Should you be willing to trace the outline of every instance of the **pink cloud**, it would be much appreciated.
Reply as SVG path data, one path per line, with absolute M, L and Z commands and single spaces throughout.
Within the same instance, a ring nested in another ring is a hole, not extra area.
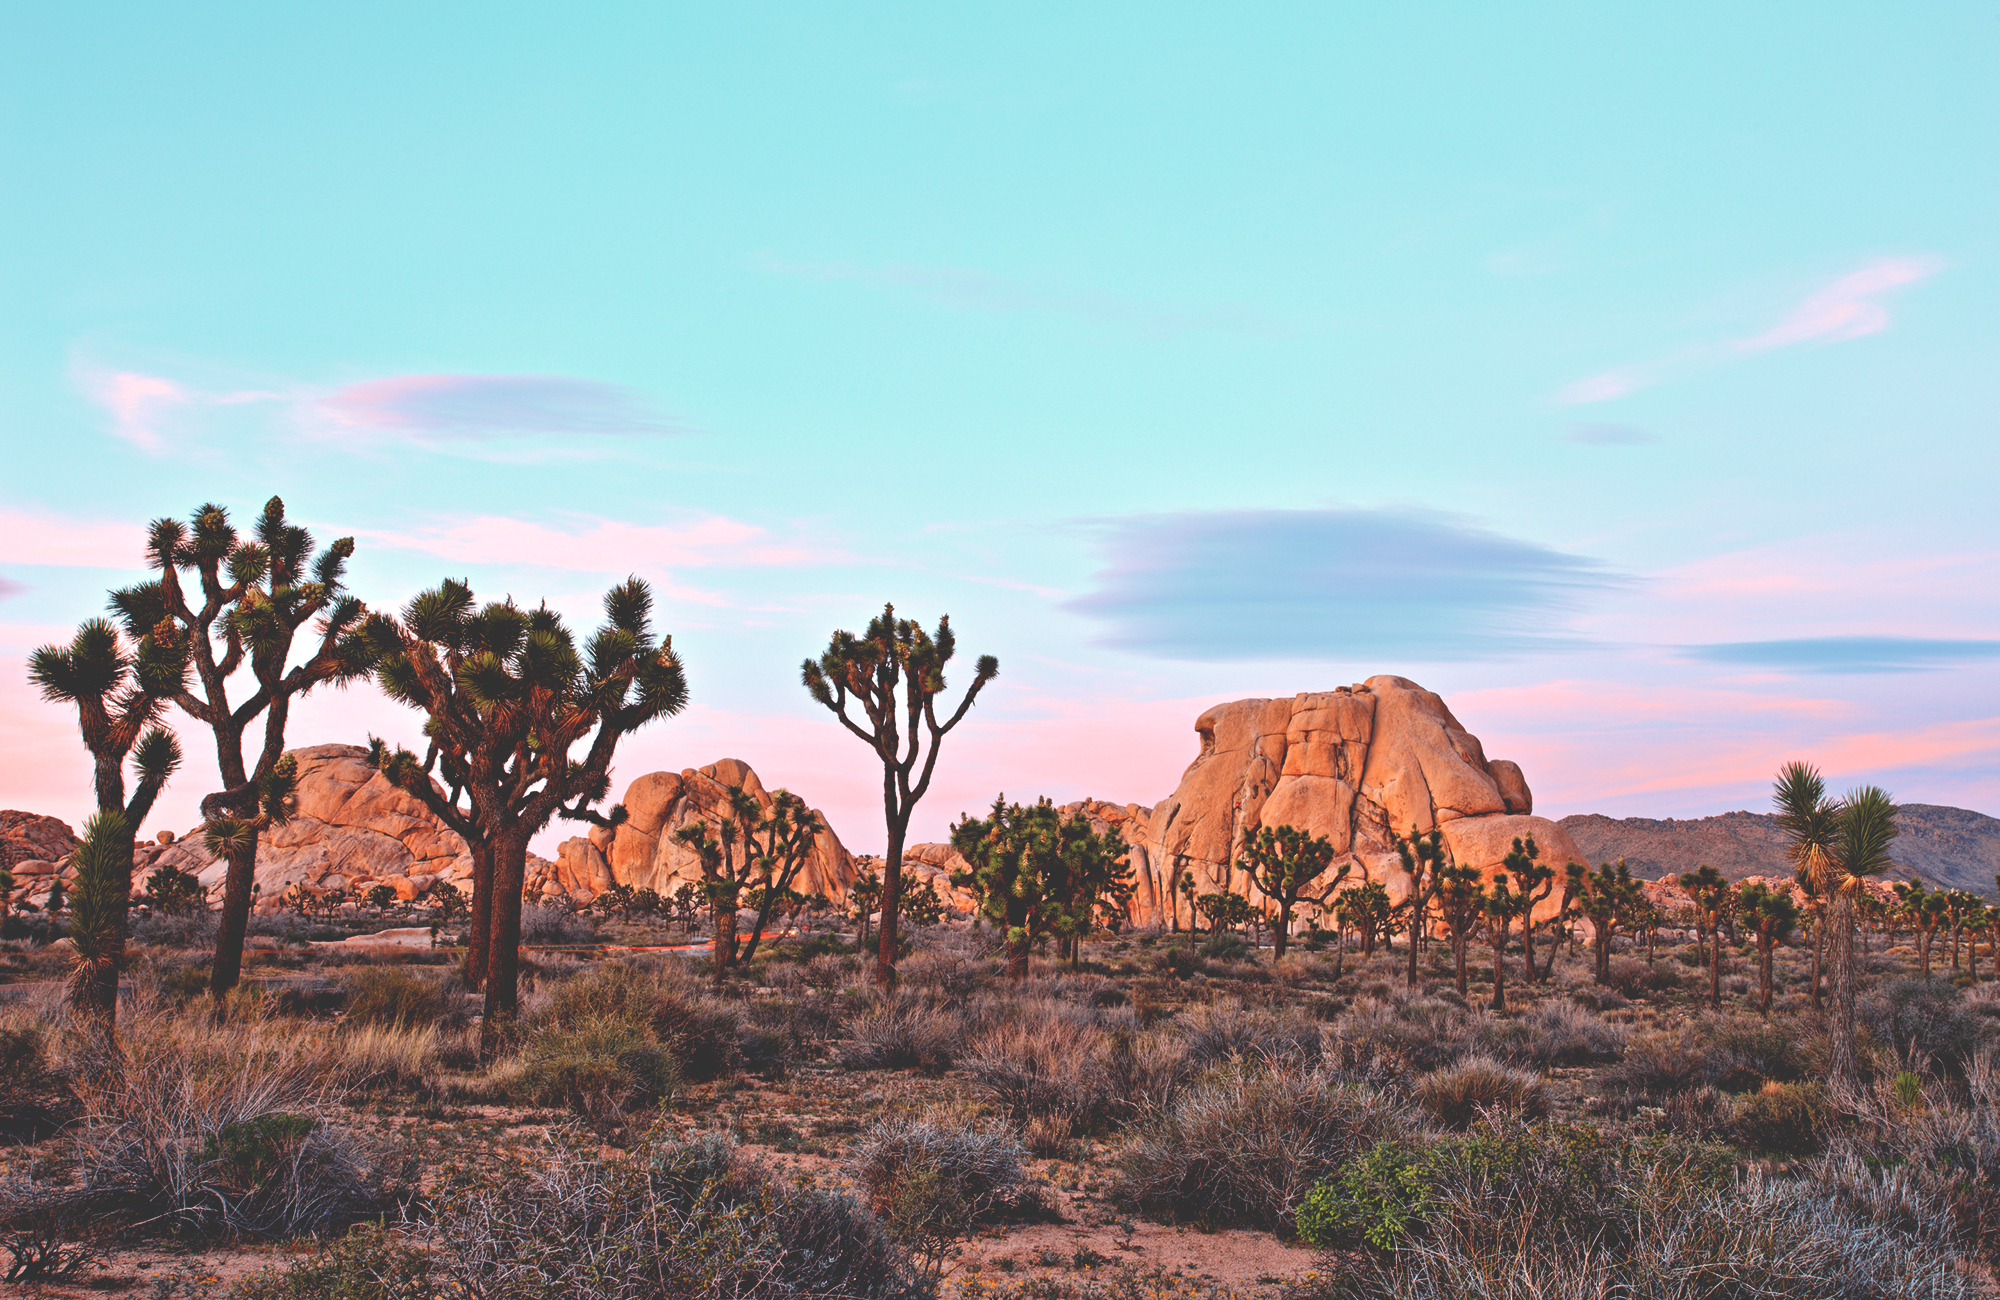
M 144 567 L 146 530 L 142 521 L 124 522 L 75 519 L 50 513 L 0 507 L 0 563 L 129 569 Z
M 1846 341 L 1885 330 L 1890 320 L 1887 311 L 1875 298 L 1891 290 L 1923 280 L 1939 270 L 1939 262 L 1930 258 L 1888 258 L 1842 277 L 1805 300 L 1779 324 L 1761 334 L 1732 345 L 1740 352 L 1755 352 L 1812 341 Z
M 93 395 L 113 416 L 113 432 L 120 438 L 148 451 L 159 451 L 163 444 L 156 422 L 158 414 L 166 407 L 182 405 L 189 401 L 189 394 L 175 381 L 136 372 L 122 371 L 90 377 L 89 382 Z
M 1560 405 L 1586 405 L 1621 398 L 1679 372 L 1715 365 L 1731 358 L 1813 341 L 1834 342 L 1854 339 L 1885 330 L 1891 318 L 1877 298 L 1891 291 L 1927 278 L 1942 266 L 1938 259 L 1921 257 L 1885 258 L 1839 278 L 1807 298 L 1775 326 L 1751 338 L 1699 345 L 1653 361 L 1614 368 L 1564 385 L 1550 399 Z

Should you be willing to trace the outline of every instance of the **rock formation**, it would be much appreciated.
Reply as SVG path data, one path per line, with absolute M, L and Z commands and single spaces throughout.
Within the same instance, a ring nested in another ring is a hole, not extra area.
M 569 839 L 560 846 L 554 875 L 562 889 L 594 895 L 614 883 L 653 889 L 667 897 L 683 882 L 700 883 L 702 875 L 697 854 L 675 840 L 675 832 L 694 822 L 716 823 L 728 805 L 727 786 L 740 786 L 768 811 L 774 801 L 750 766 L 737 759 L 722 759 L 701 769 L 650 773 L 633 781 L 620 801 L 629 817 L 614 829 L 594 827 L 588 836 Z M 854 861 L 830 827 L 822 830 L 794 888 L 805 895 L 822 894 L 840 901 L 857 872 Z
M 293 886 L 319 895 L 339 888 L 358 898 L 380 883 L 391 886 L 401 898 L 413 898 L 439 879 L 470 893 L 471 860 L 463 839 L 440 823 L 418 800 L 393 786 L 369 765 L 365 748 L 330 743 L 289 751 L 298 763 L 297 806 L 289 822 L 270 828 L 259 839 L 256 874 L 258 910 L 274 910 Z M 171 844 L 143 844 L 135 864 L 135 883 L 142 886 L 146 873 L 163 864 L 194 873 L 218 900 L 227 865 L 208 853 L 198 826 Z M 530 854 L 525 891 L 531 900 L 555 888 L 555 865 Z
M 32 901 L 39 906 L 52 880 L 61 874 L 67 884 L 74 876 L 73 870 L 68 870 L 68 858 L 81 843 L 69 825 L 55 818 L 16 810 L 0 810 L 0 868 L 6 869 L 15 879 L 9 902 Z
M 1225 890 L 1261 897 L 1233 860 L 1245 834 L 1267 825 L 1287 824 L 1329 838 L 1354 867 L 1346 885 L 1378 880 L 1400 901 L 1408 885 L 1393 846 L 1392 833 L 1439 830 L 1453 861 L 1493 874 L 1517 837 L 1536 839 L 1544 862 L 1558 870 L 1585 855 L 1557 823 L 1532 815 L 1532 795 L 1518 764 L 1488 758 L 1437 695 L 1401 677 L 1378 676 L 1358 685 L 1283 699 L 1250 699 L 1214 706 L 1195 722 L 1202 748 L 1172 795 L 1153 808 L 1133 857 L 1138 886 L 1131 909 L 1135 924 L 1163 923 L 1171 916 L 1179 870 L 1193 871 L 1201 893 Z M 1559 887 L 1536 916 L 1557 910 Z M 1142 811 L 1133 805 L 1125 824 L 1136 828 Z

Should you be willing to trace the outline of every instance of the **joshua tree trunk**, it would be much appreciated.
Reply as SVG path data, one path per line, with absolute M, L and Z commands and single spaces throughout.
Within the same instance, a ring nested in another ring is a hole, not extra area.
M 1772 997 L 1772 952 L 1773 944 L 1767 939 L 1760 938 L 1760 977 L 1761 1011 L 1768 1016 Z
M 489 966 L 492 924 L 493 874 L 493 850 L 489 841 L 469 846 L 473 885 L 466 951 L 463 969 L 464 983 L 469 990 L 480 991 L 484 986 Z
M 250 908 L 259 833 L 253 828 L 247 831 L 245 842 L 228 853 L 223 902 L 218 922 L 218 938 L 211 969 L 210 994 L 219 999 L 240 980 L 243 947 Z
M 902 856 L 907 832 L 908 808 L 899 811 L 894 772 L 885 770 L 884 782 L 887 817 L 887 837 L 880 908 L 879 940 L 877 953 L 876 984 L 886 990 L 894 987 L 896 976 L 895 964 L 898 957 L 898 927 L 902 882 Z
M 1710 964 L 1711 982 L 1710 999 L 1712 1008 L 1720 1008 L 1720 955 L 1721 939 L 1719 927 L 1711 932 L 1710 941 Z
M 511 829 L 495 836 L 491 846 L 492 860 L 493 896 L 481 1041 L 481 1055 L 489 1059 L 498 1052 L 505 1034 L 518 1012 L 518 980 L 522 901 L 528 835 L 524 830 Z
M 727 970 L 734 964 L 737 932 L 737 900 L 733 895 L 726 899 L 718 896 L 713 905 L 715 921 L 712 953 L 715 982 L 719 989 L 724 983 Z
M 1826 918 L 1822 907 L 1814 923 L 1812 969 L 1811 980 L 1813 1005 L 1816 1010 L 1823 1008 L 1823 972 L 1826 943 Z
M 1854 899 L 1845 891 L 1835 894 L 1830 911 L 1830 941 L 1833 972 L 1833 1011 L 1830 1027 L 1830 1076 L 1836 1088 L 1852 1089 L 1858 1078 L 1855 1045 Z

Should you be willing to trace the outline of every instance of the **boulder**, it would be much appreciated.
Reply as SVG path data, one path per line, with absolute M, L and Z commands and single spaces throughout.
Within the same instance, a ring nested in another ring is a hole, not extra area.
M 1201 749 L 1172 795 L 1153 807 L 1131 858 L 1137 877 L 1130 918 L 1137 924 L 1162 924 L 1175 914 L 1175 886 L 1182 871 L 1194 872 L 1197 892 L 1231 891 L 1262 899 L 1236 860 L 1243 838 L 1265 826 L 1288 825 L 1328 838 L 1350 867 L 1344 888 L 1376 880 L 1399 901 L 1409 888 L 1393 843 L 1396 833 L 1439 831 L 1453 860 L 1493 874 L 1517 838 L 1535 838 L 1542 862 L 1561 872 L 1567 862 L 1587 860 L 1561 826 L 1532 814 L 1532 795 L 1517 763 L 1488 759 L 1479 740 L 1464 729 L 1439 696 L 1402 677 L 1378 676 L 1356 685 L 1280 699 L 1251 699 L 1216 705 L 1195 720 Z M 1560 886 L 1537 910 L 1538 920 L 1558 910 Z
M 552 879 L 571 892 L 597 892 L 613 883 L 655 890 L 667 898 L 682 882 L 701 883 L 702 875 L 696 851 L 676 840 L 676 833 L 690 824 L 705 823 L 712 828 L 726 816 L 732 786 L 740 788 L 767 811 L 775 800 L 746 762 L 726 758 L 701 768 L 648 774 L 633 780 L 620 801 L 628 814 L 624 821 L 604 835 L 595 827 L 590 836 L 568 840 L 561 847 Z M 823 828 L 817 839 L 793 888 L 805 895 L 821 894 L 842 901 L 856 873 L 855 861 L 830 827 Z

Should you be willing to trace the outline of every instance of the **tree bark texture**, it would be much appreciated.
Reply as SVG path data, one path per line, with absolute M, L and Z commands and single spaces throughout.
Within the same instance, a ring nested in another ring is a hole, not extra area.
M 1855 1041 L 1855 972 L 1854 901 L 1851 895 L 1840 891 L 1832 902 L 1830 943 L 1833 971 L 1833 1009 L 1830 1026 L 1830 1076 L 1836 1088 L 1852 1089 L 1858 1080 Z
M 493 905 L 481 1040 L 481 1054 L 489 1060 L 500 1049 L 504 1034 L 518 1014 L 518 983 L 521 916 L 527 842 L 527 834 L 513 830 L 493 838 Z
M 227 856 L 225 888 L 210 979 L 210 995 L 219 1000 L 240 981 L 243 948 L 250 908 L 259 831 L 251 830 L 245 847 Z

